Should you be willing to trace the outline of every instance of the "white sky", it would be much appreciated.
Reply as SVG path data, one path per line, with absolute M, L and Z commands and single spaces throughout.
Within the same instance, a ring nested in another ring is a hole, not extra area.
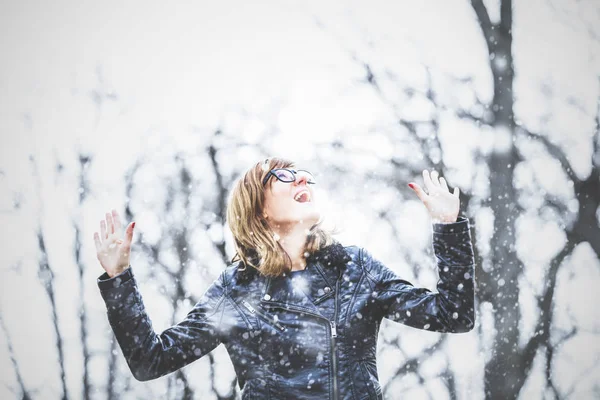
M 370 89 L 360 84 L 365 71 L 350 59 L 353 52 L 371 64 L 379 77 L 386 97 L 401 104 L 400 114 L 412 118 L 430 118 L 433 108 L 425 101 L 403 102 L 399 88 L 381 77 L 392 70 L 400 84 L 422 89 L 427 85 L 423 64 L 430 65 L 439 100 L 449 105 L 470 105 L 475 94 L 484 102 L 492 98 L 491 79 L 484 40 L 468 1 L 326 1 L 225 1 L 217 2 L 184 2 L 167 4 L 154 1 L 57 2 L 25 1 L 0 3 L 0 220 L 4 225 L 0 266 L 4 274 L 19 260 L 26 266 L 23 277 L 3 280 L 0 301 L 4 318 L 11 322 L 23 311 L 6 306 L 20 301 L 33 311 L 45 297 L 41 290 L 29 288 L 27 281 L 35 278 L 36 245 L 33 234 L 38 219 L 47 232 L 49 254 L 72 268 L 70 217 L 85 220 L 86 238 L 90 238 L 107 205 L 123 205 L 122 182 L 123 172 L 140 156 L 169 158 L 177 149 L 191 155 L 203 145 L 198 130 L 207 135 L 219 125 L 252 143 L 275 125 L 281 133 L 273 139 L 272 148 L 291 158 L 309 159 L 313 145 L 393 122 L 393 116 Z M 589 173 L 590 137 L 599 92 L 600 50 L 584 26 L 599 37 L 600 7 L 592 1 L 578 2 L 578 9 L 564 1 L 529 0 L 515 3 L 515 109 L 518 121 L 567 145 L 573 166 L 581 177 Z M 453 183 L 473 187 L 479 184 L 470 172 L 469 149 L 494 142 L 497 132 L 481 130 L 447 115 L 441 115 L 440 138 L 448 153 L 447 163 L 461 170 Z M 86 210 L 76 210 L 75 151 L 89 151 L 95 158 L 90 176 L 96 191 L 94 200 Z M 536 176 L 542 186 L 559 193 L 552 169 L 533 165 L 518 178 L 526 188 Z M 372 137 L 382 155 L 391 156 L 392 148 L 385 133 L 377 132 Z M 22 349 L 35 333 L 35 320 L 28 326 L 18 326 Z M 453 86 L 450 77 L 472 77 L 472 88 Z M 550 226 L 544 237 L 548 243 L 560 242 L 562 233 Z M 420 213 L 413 203 L 400 212 L 403 222 Z M 40 182 L 33 182 L 29 154 L 37 159 Z M 529 254 L 533 264 L 549 258 L 549 249 Z M 64 163 L 66 176 L 61 182 L 54 169 L 57 161 Z M 9 211 L 15 198 L 23 199 L 24 207 L 18 212 Z M 536 221 L 521 227 L 524 237 L 538 228 Z M 76 284 L 74 278 L 63 272 L 64 288 Z M 23 355 L 24 367 L 35 370 L 35 360 Z M 95 262 L 90 241 L 84 251 L 91 264 Z M 423 234 L 404 238 L 418 243 L 426 238 L 426 230 Z M 91 100 L 94 92 L 102 99 L 99 107 Z M 99 270 L 89 272 L 93 287 Z M 581 260 L 588 260 L 590 251 L 581 250 Z M 531 272 L 534 281 L 542 272 L 537 268 Z M 495 1 L 485 1 L 493 14 Z M 358 214 L 350 227 L 362 222 Z M 43 354 L 43 340 L 35 354 Z

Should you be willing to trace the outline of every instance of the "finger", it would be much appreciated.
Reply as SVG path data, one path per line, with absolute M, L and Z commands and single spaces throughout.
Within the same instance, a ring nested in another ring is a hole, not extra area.
M 430 175 L 432 182 L 435 186 L 439 187 L 441 186 L 439 180 L 439 172 L 438 174 L 437 170 L 433 170 Z
M 119 214 L 117 213 L 116 209 L 113 209 L 112 212 L 112 217 L 113 219 L 115 232 L 120 235 L 122 230 L 122 224 L 120 220 Z
M 458 199 L 460 194 L 459 192 L 459 188 L 457 187 L 455 187 L 453 195 L 454 194 Z
M 430 194 L 435 190 L 435 186 L 430 177 L 429 171 L 428 170 L 424 170 L 423 173 L 423 177 L 425 185 L 426 188 L 428 193 Z
M 449 189 L 446 181 L 445 178 L 441 177 L 439 180 L 440 180 L 440 184 L 442 188 L 446 191 L 449 191 Z
M 101 220 L 100 223 L 101 231 L 101 235 L 102 241 L 106 240 L 107 239 L 107 235 L 106 224 L 105 220 Z
M 106 216 L 108 234 L 114 234 L 114 225 L 111 214 L 110 213 L 106 213 L 105 218 Z
M 415 192 L 421 201 L 425 202 L 427 195 L 418 184 L 411 182 L 410 184 L 409 182 L 409 187 L 411 187 Z
M 97 253 L 100 253 L 102 244 L 101 243 L 100 238 L 97 232 L 94 232 L 94 241 Z

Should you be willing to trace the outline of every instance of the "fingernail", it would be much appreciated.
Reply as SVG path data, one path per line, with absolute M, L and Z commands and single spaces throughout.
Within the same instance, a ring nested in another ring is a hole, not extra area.
M 135 226 L 135 222 L 133 222 L 132 225 L 132 230 Z
M 414 185 L 411 183 L 409 183 L 408 186 L 412 189 L 414 189 Z

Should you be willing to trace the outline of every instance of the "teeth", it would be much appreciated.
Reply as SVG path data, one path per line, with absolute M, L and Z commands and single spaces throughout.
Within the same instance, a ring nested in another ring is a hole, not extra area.
M 301 199 L 304 194 L 306 194 L 306 201 L 310 201 L 310 195 L 308 191 L 301 191 L 293 198 L 297 201 L 299 201 Z

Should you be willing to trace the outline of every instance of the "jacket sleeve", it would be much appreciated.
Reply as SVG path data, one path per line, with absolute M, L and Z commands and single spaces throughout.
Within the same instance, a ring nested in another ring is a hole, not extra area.
M 362 249 L 360 258 L 363 265 L 375 285 L 374 295 L 377 300 L 378 308 L 383 317 L 415 328 L 439 332 L 463 333 L 473 329 L 475 320 L 474 305 L 474 259 L 468 219 L 460 216 L 455 223 L 443 224 L 433 224 L 433 246 L 439 273 L 436 293 L 424 288 L 416 288 L 410 282 L 403 280 L 364 249 Z
M 159 334 L 154 333 L 151 321 L 146 312 L 131 266 L 120 274 L 111 278 L 105 273 L 98 278 L 97 283 L 106 305 L 109 322 L 128 365 L 135 379 L 142 381 L 152 380 L 174 371 L 198 359 L 211 351 L 221 343 L 221 337 L 219 333 L 219 321 L 223 309 L 224 293 L 220 280 L 213 282 L 183 321 Z

